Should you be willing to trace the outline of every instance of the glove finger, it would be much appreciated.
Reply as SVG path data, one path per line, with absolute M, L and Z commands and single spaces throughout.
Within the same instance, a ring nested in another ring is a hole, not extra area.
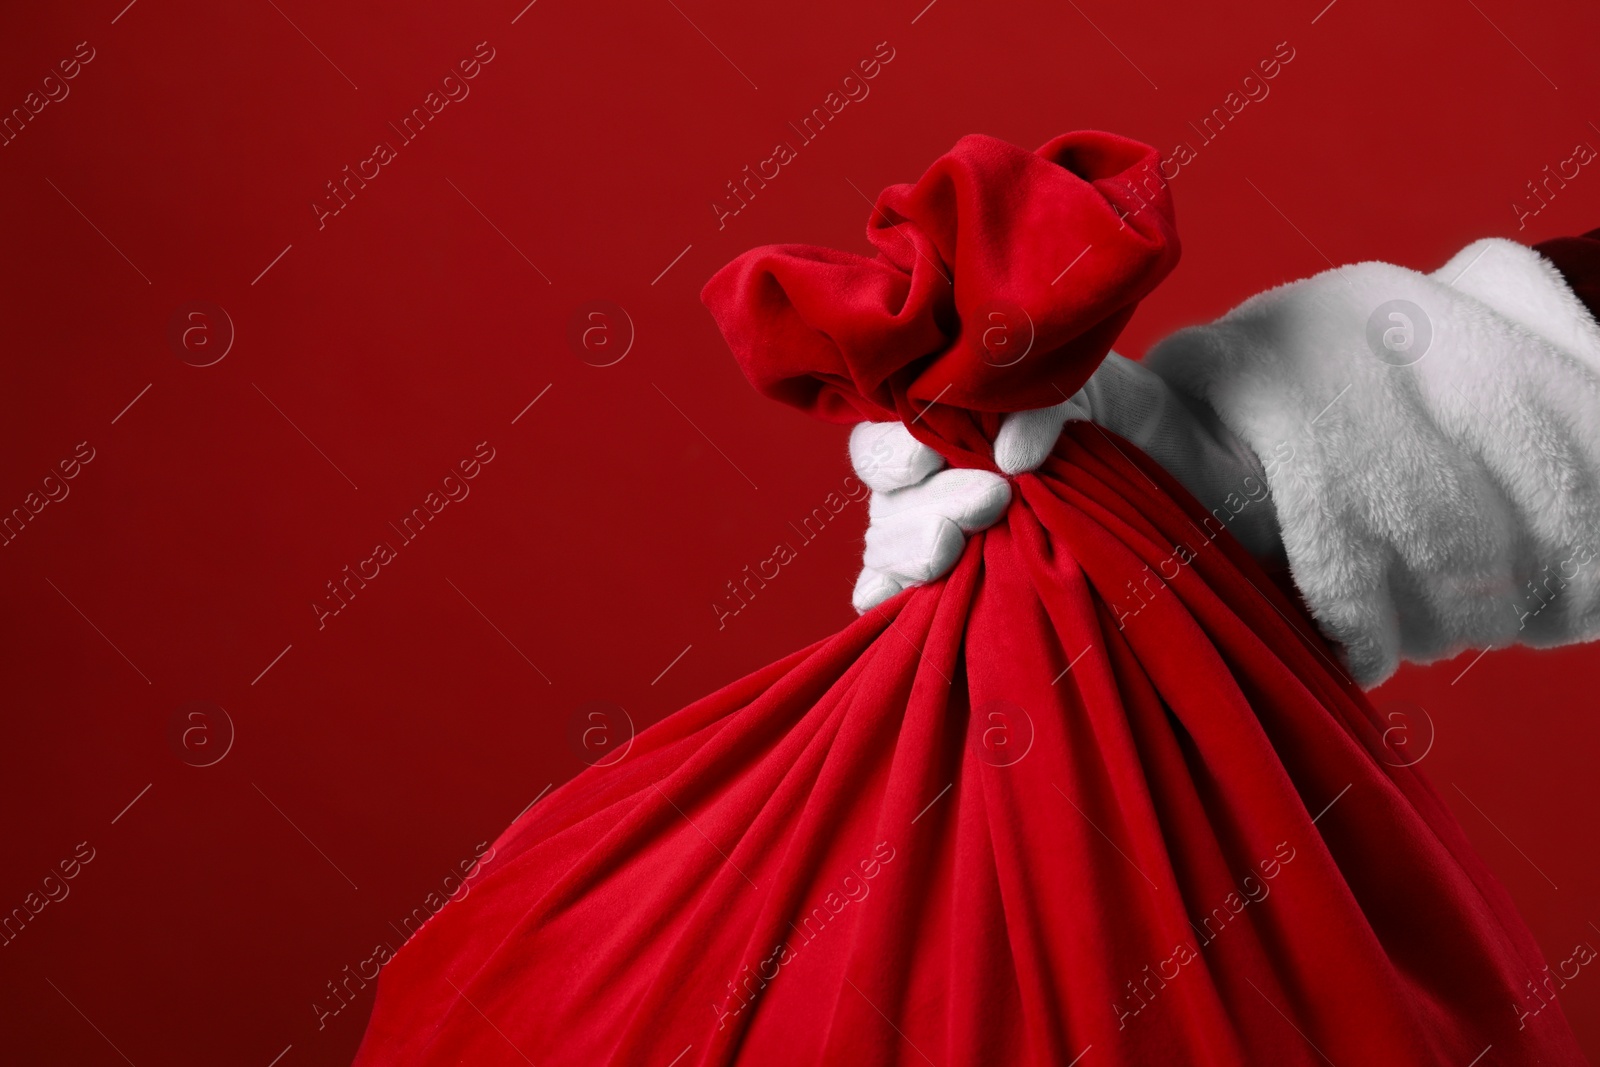
M 906 513 L 871 525 L 867 531 L 864 564 L 868 568 L 889 576 L 904 586 L 923 584 L 947 573 L 958 560 L 965 545 L 965 534 L 956 523 L 940 515 L 928 513 Z
M 1060 436 L 1063 425 L 1070 418 L 1086 419 L 1089 415 L 1086 404 L 1077 396 L 1052 407 L 1011 413 L 1004 418 L 994 445 L 994 457 L 997 466 L 1007 474 L 1015 475 L 1038 468 L 1050 454 Z
M 889 575 L 870 567 L 864 567 L 857 579 L 852 595 L 852 604 L 859 615 L 900 593 L 904 587 L 899 581 Z
M 964 531 L 971 532 L 987 528 L 999 520 L 1011 498 L 1011 485 L 1001 476 L 984 470 L 957 468 L 938 472 L 916 485 L 888 493 L 874 493 L 869 504 L 869 520 L 874 527 L 885 521 L 908 515 L 932 515 L 948 519 Z
M 914 485 L 945 465 L 939 453 L 914 438 L 901 422 L 858 423 L 852 431 L 849 444 L 850 459 L 857 475 L 871 490 L 887 492 Z

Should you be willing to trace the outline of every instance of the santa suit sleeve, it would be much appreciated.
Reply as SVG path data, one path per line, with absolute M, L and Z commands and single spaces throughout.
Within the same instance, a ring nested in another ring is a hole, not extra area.
M 1181 331 L 1158 345 L 1144 363 L 1175 389 L 1205 402 L 1262 462 L 1294 581 L 1324 632 L 1344 646 L 1355 680 L 1370 686 L 1389 676 L 1403 659 L 1426 663 L 1473 647 L 1552 646 L 1594 638 L 1600 626 L 1600 326 L 1554 265 L 1532 249 L 1500 238 L 1475 241 L 1432 275 L 1376 261 L 1348 266 L 1259 294 L 1214 323 Z

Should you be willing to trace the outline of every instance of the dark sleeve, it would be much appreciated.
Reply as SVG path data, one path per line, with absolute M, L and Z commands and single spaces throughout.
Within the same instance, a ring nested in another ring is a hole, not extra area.
M 1580 236 L 1559 237 L 1533 245 L 1534 249 L 1556 266 L 1572 290 L 1588 309 L 1592 317 L 1600 322 L 1600 227 Z

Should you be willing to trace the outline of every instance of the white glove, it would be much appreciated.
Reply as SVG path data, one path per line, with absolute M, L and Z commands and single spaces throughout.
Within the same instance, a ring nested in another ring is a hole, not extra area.
M 960 557 L 967 534 L 993 525 L 1004 512 L 1011 495 L 1009 483 L 999 475 L 976 469 L 941 470 L 946 463 L 938 453 L 915 439 L 901 422 L 857 424 L 850 437 L 850 458 L 859 478 L 872 490 L 864 564 L 851 599 L 857 611 L 863 613 L 906 588 L 923 584 L 946 573 Z
M 1256 457 L 1202 404 L 1178 394 L 1164 380 L 1141 365 L 1112 353 L 1078 393 L 1057 406 L 1010 414 L 1004 418 L 994 446 L 996 465 L 1009 476 L 1037 469 L 1052 452 L 1066 421 L 1091 420 L 1134 443 L 1175 476 L 1256 554 L 1268 557 L 1282 551 L 1266 480 Z M 873 491 L 864 565 L 852 601 L 863 612 L 904 589 L 931 581 L 946 573 L 960 556 L 966 535 L 998 522 L 1011 498 L 1008 481 L 989 472 L 967 469 L 945 470 L 942 456 L 914 439 L 899 422 L 859 424 L 851 436 L 851 458 L 859 476 Z

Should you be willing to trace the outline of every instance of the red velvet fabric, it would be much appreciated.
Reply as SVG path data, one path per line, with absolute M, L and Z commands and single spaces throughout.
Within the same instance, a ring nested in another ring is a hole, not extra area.
M 973 537 L 951 575 L 887 601 L 839 632 L 687 707 L 641 735 L 625 761 L 587 771 L 534 806 L 503 834 L 468 897 L 444 907 L 386 966 L 358 1065 L 381 1065 L 1061 1065 L 1582 1064 L 1559 1008 L 1530 992 L 1544 965 L 1529 934 L 1432 789 L 1383 742 L 1381 722 L 1295 604 L 1177 483 L 1130 445 L 1089 424 L 1072 423 L 1041 470 L 1021 476 L 1003 522 Z M 768 251 L 741 260 L 734 278 L 783 278 L 785 304 L 760 280 L 733 290 L 774 310 L 769 331 L 752 309 L 733 342 L 762 388 L 830 416 L 901 408 L 927 382 L 960 377 L 905 355 L 928 341 L 889 327 L 865 351 L 821 323 L 823 301 Z M 1097 320 L 1088 312 L 1053 336 L 1062 389 L 1098 357 Z M 957 326 L 943 321 L 935 351 L 977 376 Z M 985 412 L 1019 403 L 1034 386 L 989 378 Z M 977 184 L 950 211 L 1028 198 Z M 981 459 L 980 419 L 943 446 Z M 923 251 L 961 269 L 961 246 L 930 239 Z M 1163 261 L 1156 255 L 1126 282 L 1137 293 Z M 1012 182 L 1027 164 L 995 169 L 993 181 Z M 1122 308 L 1106 287 L 1095 307 Z
M 744 371 L 760 393 L 834 422 L 903 420 L 923 439 L 963 466 L 989 466 L 987 442 L 998 428 L 997 413 L 1051 406 L 1077 391 L 1103 359 L 1137 304 L 1173 268 L 1180 253 L 1169 194 L 1157 171 L 1159 154 L 1148 146 L 1109 133 L 1082 131 L 1061 135 L 1032 153 L 987 136 L 965 136 L 914 184 L 884 188 L 869 216 L 867 234 L 877 258 L 804 245 L 766 246 L 743 254 L 712 277 L 702 295 Z

